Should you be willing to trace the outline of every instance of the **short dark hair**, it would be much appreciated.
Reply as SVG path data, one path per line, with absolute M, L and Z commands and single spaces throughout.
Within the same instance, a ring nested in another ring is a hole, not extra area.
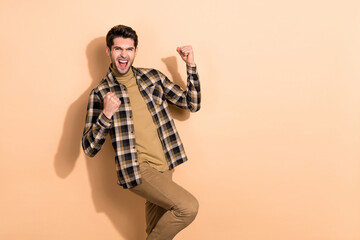
M 123 25 L 117 25 L 110 29 L 106 36 L 106 41 L 107 47 L 111 48 L 114 43 L 113 44 L 113 40 L 117 37 L 127 38 L 131 38 L 134 42 L 135 49 L 137 47 L 138 43 L 138 37 L 135 31 L 130 27 Z

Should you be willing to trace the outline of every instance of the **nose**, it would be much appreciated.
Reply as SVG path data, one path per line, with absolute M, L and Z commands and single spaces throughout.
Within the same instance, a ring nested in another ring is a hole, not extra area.
M 126 58 L 127 54 L 126 55 L 126 51 L 121 51 L 120 55 L 122 58 Z

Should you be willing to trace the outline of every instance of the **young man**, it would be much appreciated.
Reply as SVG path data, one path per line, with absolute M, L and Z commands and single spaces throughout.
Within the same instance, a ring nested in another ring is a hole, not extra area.
M 106 76 L 90 94 L 82 142 L 84 152 L 89 156 L 94 156 L 101 148 L 108 133 L 110 133 L 115 154 L 116 169 L 118 176 L 118 183 L 124 188 L 128 189 L 146 199 L 146 216 L 148 240 L 172 239 L 180 231 L 193 221 L 198 211 L 198 202 L 195 197 L 183 188 L 172 181 L 172 169 L 187 160 L 183 147 L 168 108 L 168 103 L 193 112 L 200 110 L 200 85 L 196 68 L 192 46 L 177 47 L 177 51 L 187 66 L 187 91 L 183 90 L 160 72 L 154 69 L 136 68 L 132 66 L 137 52 L 138 37 L 135 31 L 130 27 L 119 25 L 114 27 L 107 33 L 106 40 L 107 46 L 106 51 L 111 60 L 110 66 Z

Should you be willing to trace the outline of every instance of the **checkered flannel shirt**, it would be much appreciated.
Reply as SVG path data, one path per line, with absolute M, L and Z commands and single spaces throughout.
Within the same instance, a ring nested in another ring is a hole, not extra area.
M 139 164 L 137 160 L 137 153 L 135 145 L 135 139 L 131 105 L 125 86 L 119 83 L 116 79 L 110 68 L 108 69 L 107 75 L 90 94 L 87 109 L 87 115 L 82 140 L 82 146 L 85 154 L 91 157 L 95 155 L 101 148 L 105 141 L 107 134 L 110 133 L 115 154 L 116 169 L 118 177 L 118 184 L 125 188 L 131 188 L 141 183 L 141 176 L 139 170 Z M 187 91 L 182 90 L 179 86 L 170 81 L 165 75 L 154 69 L 136 68 L 132 67 L 134 72 L 139 90 L 145 101 L 155 123 L 169 168 L 171 169 L 187 160 L 183 146 L 168 108 L 168 102 L 182 108 L 195 112 L 200 109 L 200 85 L 196 67 L 187 66 Z M 119 108 L 112 118 L 108 119 L 102 112 L 103 108 L 103 99 L 107 92 L 113 92 L 121 100 L 121 104 Z

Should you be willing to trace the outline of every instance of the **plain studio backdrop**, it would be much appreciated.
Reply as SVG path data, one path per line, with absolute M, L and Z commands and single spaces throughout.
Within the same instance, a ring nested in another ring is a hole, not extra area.
M 198 197 L 200 204 L 200 211 L 195 221 L 175 238 L 194 240 L 236 239 L 243 240 L 360 240 L 360 2 L 356 0 L 304 0 L 206 1 L 140 0 L 136 1 L 90 0 L 72 1 L 26 0 L 0 0 L 0 102 L 1 106 L 0 143 L 0 240 L 53 240 L 76 239 L 140 240 L 145 238 L 144 200 L 117 186 L 113 151 L 109 137 L 100 153 L 94 159 L 84 156 L 80 144 L 89 93 L 106 73 L 109 61 L 105 53 L 105 35 L 113 25 L 124 24 L 133 27 L 139 35 L 139 47 L 134 66 L 157 68 L 183 87 L 186 80 L 185 65 L 176 52 L 176 47 L 189 44 L 193 45 L 202 87 L 202 109 L 194 114 L 171 108 L 172 112 L 189 158 L 188 162 L 177 168 L 173 179 Z

